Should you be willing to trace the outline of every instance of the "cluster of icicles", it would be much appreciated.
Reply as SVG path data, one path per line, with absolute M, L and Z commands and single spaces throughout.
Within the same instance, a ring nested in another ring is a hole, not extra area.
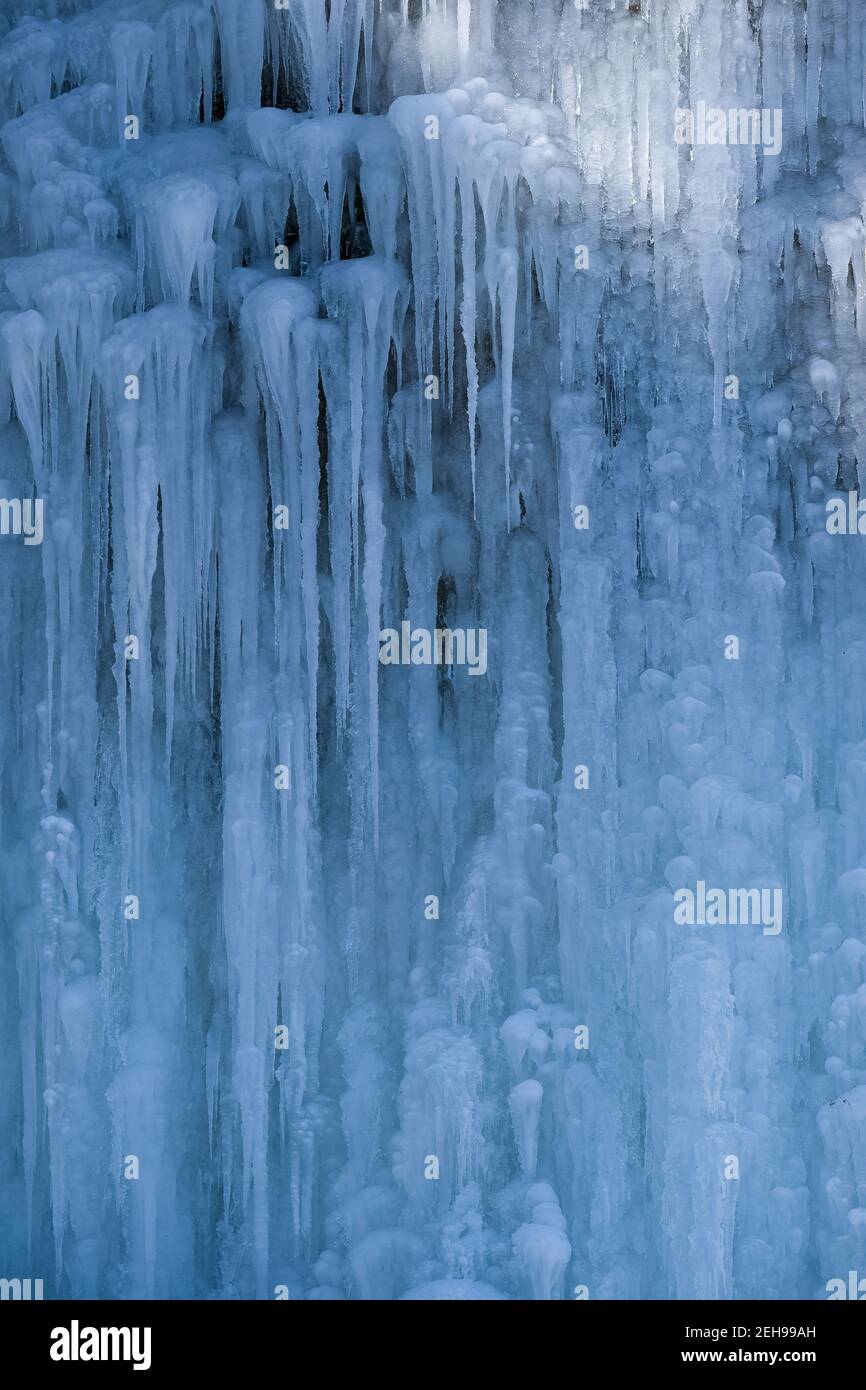
M 858 814 L 866 762 L 866 627 L 854 604 L 865 563 L 823 532 L 825 499 L 857 484 L 863 445 L 863 20 L 857 8 L 675 0 L 614 4 L 214 0 L 66 3 L 0 31 L 1 382 L 3 495 L 44 499 L 43 546 L 0 548 L 8 680 L 0 694 L 4 913 L 16 949 L 0 995 L 11 1026 L 0 1108 L 16 1157 L 1 1173 L 3 1275 L 30 1268 L 53 1293 L 111 1297 L 476 1298 L 820 1296 L 826 1280 L 865 1265 L 866 836 Z M 696 880 L 785 887 L 785 934 L 686 934 L 672 925 L 672 888 Z M 788 138 L 775 166 L 752 147 L 678 148 L 672 109 L 697 102 L 780 108 Z M 406 620 L 414 627 L 489 630 L 489 674 L 379 666 L 379 629 Z

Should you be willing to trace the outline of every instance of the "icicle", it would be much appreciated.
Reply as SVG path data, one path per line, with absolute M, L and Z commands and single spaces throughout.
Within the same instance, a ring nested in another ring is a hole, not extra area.
M 379 741 L 378 718 L 379 638 L 382 597 L 382 572 L 386 534 L 382 518 L 383 469 L 382 464 L 383 412 L 382 393 L 392 341 L 399 349 L 402 321 L 406 308 L 406 280 L 401 266 L 376 257 L 324 266 L 319 276 L 324 301 L 329 315 L 345 324 L 351 426 L 352 516 L 356 517 L 359 492 L 364 506 L 364 561 L 362 582 L 367 620 L 370 781 L 374 847 L 378 850 L 379 822 Z M 353 553 L 357 556 L 360 548 L 356 541 Z
M 214 10 L 220 42 L 220 49 L 226 105 L 231 108 L 257 106 L 261 105 L 261 88 L 267 13 L 264 0 L 210 0 Z
M 145 95 L 154 49 L 154 32 L 151 26 L 137 21 L 127 21 L 116 25 L 112 31 L 111 42 L 116 72 L 116 105 L 118 129 L 118 139 L 122 149 L 129 145 L 127 121 L 131 116 L 137 121 L 139 130 L 145 123 Z

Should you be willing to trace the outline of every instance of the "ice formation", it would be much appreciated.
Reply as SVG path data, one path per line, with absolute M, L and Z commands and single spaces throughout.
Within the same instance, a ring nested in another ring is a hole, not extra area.
M 0 695 L 0 1276 L 43 1278 L 47 1297 L 373 1299 L 817 1298 L 866 1264 L 866 629 L 863 613 L 866 441 L 866 10 L 858 0 L 134 0 L 3 0 L 0 16 L 0 591 L 3 613 Z M 782 893 L 783 929 L 767 934 L 756 920 L 675 922 L 673 895 L 700 882 L 727 897 Z M 409 659 L 382 665 L 379 631 L 406 625 Z M 485 672 L 459 661 L 459 640 L 485 632 Z M 425 658 L 436 633 L 452 644 L 444 663 Z

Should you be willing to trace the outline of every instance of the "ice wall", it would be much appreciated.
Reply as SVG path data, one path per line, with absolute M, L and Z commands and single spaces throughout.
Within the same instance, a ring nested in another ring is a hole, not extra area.
M 0 846 L 0 1276 L 44 1278 L 46 1296 L 340 1299 L 816 1298 L 866 1264 L 866 637 L 859 596 L 866 573 L 857 509 L 866 458 L 866 11 L 855 0 L 409 0 L 66 0 L 3 0 L 0 16 Z M 761 904 L 749 921 L 676 920 L 677 895 L 700 885 Z M 467 643 L 437 663 L 436 631 Z

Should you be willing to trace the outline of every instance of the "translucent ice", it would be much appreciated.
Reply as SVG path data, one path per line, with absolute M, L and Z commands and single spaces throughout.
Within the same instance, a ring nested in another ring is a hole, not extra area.
M 6 0 L 0 23 L 0 924 L 0 1134 L 0 1277 L 43 1277 L 48 1297 L 477 1300 L 821 1298 L 866 1262 L 866 506 L 866 133 L 862 2 L 423 0 Z

